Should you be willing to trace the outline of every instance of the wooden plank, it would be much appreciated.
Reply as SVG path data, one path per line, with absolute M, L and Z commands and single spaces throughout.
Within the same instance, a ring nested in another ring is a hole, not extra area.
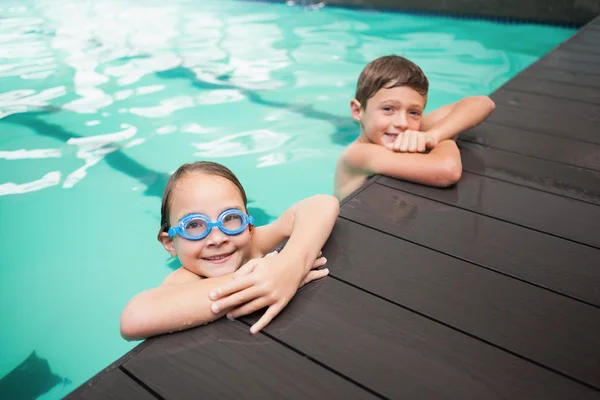
M 132 400 L 136 399 L 143 400 L 154 400 L 157 398 L 154 396 L 118 368 L 111 369 L 113 370 L 103 372 L 96 377 L 96 379 L 91 380 L 82 386 L 65 398 L 69 400 L 83 399 L 88 400 Z
M 600 54 L 600 46 L 592 44 L 584 44 L 567 41 L 560 46 L 561 49 L 565 49 L 572 52 L 584 53 L 593 54 Z
M 460 134 L 460 141 L 470 142 L 505 150 L 528 156 L 544 159 L 573 166 L 600 171 L 600 145 L 591 144 L 537 133 L 487 122 Z
M 502 125 L 526 130 L 530 130 L 538 133 L 551 135 L 589 143 L 600 144 L 600 124 L 596 121 L 594 121 L 572 118 L 564 114 L 552 115 L 529 109 L 527 110 L 517 107 L 498 104 L 492 114 L 488 117 L 487 121 Z
M 342 399 L 357 398 L 370 399 L 376 396 L 267 337 L 263 335 L 251 336 L 249 328 L 241 323 L 222 319 L 208 325 L 159 338 L 153 344 L 125 363 L 123 367 L 163 397 L 169 399 L 225 398 L 242 399 L 284 398 L 289 399 L 329 398 Z
M 564 83 L 586 87 L 600 88 L 600 76 L 591 74 L 572 72 L 574 71 L 568 71 L 545 67 L 536 63 L 522 72 L 516 77 L 519 78 L 522 76 L 535 78 L 537 79 Z
M 568 119 L 571 124 L 571 130 L 578 128 L 580 119 L 584 119 L 596 123 L 600 122 L 600 105 L 570 100 L 551 97 L 543 95 L 513 91 L 506 88 L 502 88 L 491 95 L 491 98 L 498 104 L 514 107 L 518 107 L 524 110 L 531 110 L 563 119 Z M 596 136 L 600 136 L 600 127 L 596 126 Z M 571 135 L 571 131 L 567 131 L 567 135 Z M 597 93 L 600 97 L 600 88 Z M 507 120 L 507 124 L 512 123 Z
M 466 171 L 490 177 L 560 195 L 600 205 L 600 173 L 593 171 L 520 155 L 467 142 L 459 142 L 463 167 Z
M 571 242 L 488 217 L 456 208 L 377 184 L 371 186 L 346 204 L 340 213 L 343 217 L 410 241 L 525 281 L 600 307 L 600 250 Z
M 568 40 L 572 43 L 580 44 L 584 44 L 596 46 L 600 43 L 600 33 L 593 29 L 588 29 L 584 28 L 579 32 L 577 33 L 571 38 Z
M 600 393 L 576 382 L 462 333 L 329 277 L 308 285 L 266 329 L 267 333 L 350 378 L 392 399 L 542 399 L 599 398 Z M 379 273 L 370 262 L 362 267 L 369 269 L 368 274 Z M 251 324 L 254 318 L 243 318 Z M 421 295 L 435 296 L 435 292 Z M 384 263 L 396 260 L 379 260 Z
M 599 76 L 600 74 L 600 67 L 598 64 L 574 61 L 550 57 L 544 57 L 537 62 L 535 66 L 541 66 L 543 67 L 579 73 L 584 73 Z
M 465 172 L 457 185 L 443 190 L 427 186 L 415 184 L 386 177 L 382 177 L 377 181 L 383 185 L 445 204 L 481 214 L 581 243 L 600 249 L 600 206 L 508 183 L 491 178 Z M 597 257 L 599 262 L 598 266 L 600 270 L 600 251 Z
M 328 267 L 334 277 L 358 286 L 396 303 L 548 367 L 596 386 L 600 385 L 600 348 L 597 341 L 600 330 L 600 310 L 557 294 L 530 285 L 376 231 L 340 218 L 324 250 L 328 257 Z M 369 273 L 365 273 L 365 265 L 369 265 Z
M 560 61 L 570 62 L 568 61 L 591 63 L 596 64 L 600 64 L 600 54 L 597 53 L 581 52 L 574 51 L 569 48 L 569 46 L 562 46 L 557 49 L 553 51 L 549 54 L 546 57 Z M 597 67 L 600 68 L 600 66 Z
M 590 103 L 596 104 L 600 104 L 600 88 L 579 86 L 563 83 L 540 80 L 522 75 L 518 75 L 517 77 L 509 81 L 503 86 L 501 90 L 508 89 L 508 90 L 533 93 Z

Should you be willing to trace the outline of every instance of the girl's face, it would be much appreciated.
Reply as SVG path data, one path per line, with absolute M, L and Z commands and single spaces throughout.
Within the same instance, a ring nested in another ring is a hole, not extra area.
M 204 277 L 213 277 L 225 275 L 234 272 L 249 259 L 251 248 L 251 240 L 254 228 L 250 225 L 241 234 L 229 236 L 222 232 L 218 227 L 214 227 L 206 237 L 200 240 L 188 240 L 178 235 L 169 240 L 167 233 L 161 233 L 161 242 L 170 254 L 178 257 L 184 268 Z M 227 209 L 236 208 L 247 214 L 241 193 L 234 183 L 223 177 L 199 172 L 185 174 L 176 184 L 173 189 L 170 208 L 170 226 L 176 226 L 182 217 L 194 213 L 199 213 L 208 216 L 212 221 L 216 221 L 221 212 Z

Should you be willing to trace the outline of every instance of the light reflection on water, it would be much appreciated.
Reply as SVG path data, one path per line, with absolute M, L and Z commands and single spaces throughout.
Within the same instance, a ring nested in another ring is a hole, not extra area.
M 175 265 L 155 241 L 161 194 L 169 173 L 182 163 L 201 158 L 224 163 L 239 175 L 250 197 L 249 210 L 261 224 L 270 221 L 292 203 L 314 193 L 332 193 L 334 162 L 344 146 L 357 136 L 357 127 L 349 115 L 348 105 L 361 69 L 374 58 L 392 53 L 408 56 L 423 67 L 431 82 L 428 108 L 434 108 L 464 96 L 489 93 L 571 34 L 571 30 L 538 26 L 516 25 L 331 8 L 317 2 L 295 2 L 301 7 L 227 0 L 111 1 L 4 0 L 0 5 L 0 236 L 8 238 L 0 252 L 0 378 L 26 360 L 47 361 L 51 372 L 49 382 L 61 382 L 40 399 L 61 398 L 132 347 L 119 337 L 118 316 L 126 301 L 135 293 L 159 283 Z

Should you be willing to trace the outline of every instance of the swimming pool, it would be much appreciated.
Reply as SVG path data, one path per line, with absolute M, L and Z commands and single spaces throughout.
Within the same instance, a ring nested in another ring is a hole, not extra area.
M 431 81 L 429 110 L 467 95 L 488 94 L 573 33 L 574 29 L 376 12 L 314 6 L 310 7 L 233 1 L 109 1 L 105 0 L 66 2 L 11 0 L 0 3 L 0 204 L 2 247 L 0 253 L 0 378 L 0 398 L 61 398 L 135 345 L 119 337 L 119 314 L 128 299 L 139 291 L 158 284 L 175 265 L 155 239 L 159 224 L 160 195 L 169 173 L 188 160 L 206 159 L 225 163 L 238 175 L 250 197 L 250 211 L 262 225 L 293 203 L 313 193 L 332 193 L 334 163 L 339 152 L 358 134 L 357 126 L 350 120 L 348 107 L 359 72 L 369 60 L 390 53 L 405 55 L 421 65 Z

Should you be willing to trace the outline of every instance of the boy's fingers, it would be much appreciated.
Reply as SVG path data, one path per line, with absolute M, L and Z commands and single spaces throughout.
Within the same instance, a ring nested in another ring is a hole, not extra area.
M 426 144 L 427 140 L 425 136 L 423 135 L 419 135 L 418 140 L 418 147 L 417 151 L 420 152 L 425 152 L 426 148 Z
M 281 311 L 281 307 L 277 304 L 273 304 L 267 309 L 263 315 L 250 329 L 251 334 L 255 334 L 261 331 L 265 326 L 269 324 L 276 315 Z
M 402 139 L 400 143 L 400 148 L 399 148 L 401 152 L 406 152 L 408 148 L 409 139 L 410 135 L 408 133 L 404 132 Z
M 264 256 L 266 257 L 270 257 L 278 254 L 278 251 L 276 250 L 274 251 L 269 253 Z
M 257 311 L 267 306 L 269 304 L 265 298 L 258 298 L 245 304 L 235 309 L 234 309 L 227 313 L 227 319 L 235 319 L 239 317 L 247 315 Z
M 209 293 L 209 298 L 212 300 L 217 300 L 248 288 L 253 285 L 253 281 L 250 277 L 246 275 L 234 280 L 233 279 L 225 284 L 221 287 L 213 290 Z
M 409 141 L 408 146 L 407 148 L 408 152 L 412 153 L 416 152 L 417 148 L 418 140 L 418 136 L 412 135 Z
M 247 289 L 240 292 L 237 292 L 229 296 L 225 297 L 211 305 L 211 311 L 216 314 L 224 310 L 233 308 L 245 303 L 249 302 L 259 297 L 260 291 L 257 287 L 252 287 Z

